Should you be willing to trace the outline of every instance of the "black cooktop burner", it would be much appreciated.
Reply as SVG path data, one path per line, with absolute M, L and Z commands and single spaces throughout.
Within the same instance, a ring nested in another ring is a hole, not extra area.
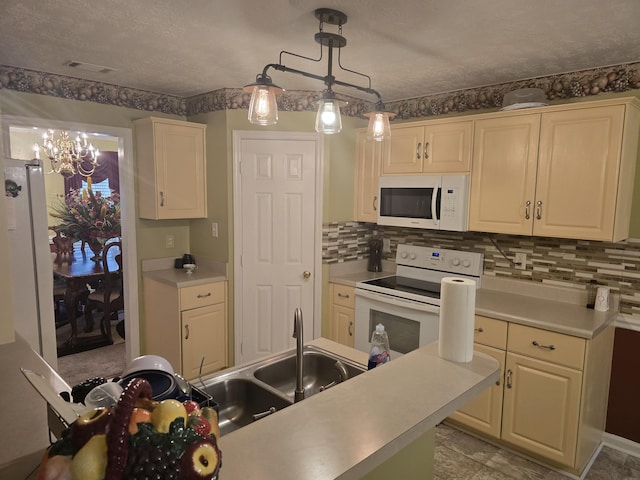
M 398 276 L 391 276 L 365 281 L 364 283 L 377 286 L 424 296 L 435 298 L 440 298 L 441 283 L 433 282 Z

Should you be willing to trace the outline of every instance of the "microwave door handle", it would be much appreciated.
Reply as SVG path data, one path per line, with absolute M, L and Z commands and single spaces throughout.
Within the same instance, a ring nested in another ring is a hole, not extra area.
M 437 203 L 438 193 L 440 188 L 439 184 L 438 186 L 434 187 L 434 190 L 431 201 L 431 207 L 432 219 L 435 226 L 439 226 L 439 221 L 437 209 Z

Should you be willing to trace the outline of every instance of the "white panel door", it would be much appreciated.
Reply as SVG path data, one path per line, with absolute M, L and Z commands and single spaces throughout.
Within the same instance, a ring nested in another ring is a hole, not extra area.
M 299 306 L 303 312 L 305 341 L 313 338 L 314 296 L 316 273 L 314 269 L 316 237 L 316 178 L 317 142 L 313 140 L 260 140 L 245 138 L 240 141 L 240 165 L 241 213 L 235 220 L 241 223 L 240 238 L 236 238 L 236 245 L 240 246 L 241 276 L 241 305 L 236 318 L 236 336 L 241 335 L 240 343 L 236 337 L 236 348 L 240 347 L 240 352 L 236 352 L 236 358 L 243 363 L 293 347 L 296 341 L 292 338 L 294 310 Z

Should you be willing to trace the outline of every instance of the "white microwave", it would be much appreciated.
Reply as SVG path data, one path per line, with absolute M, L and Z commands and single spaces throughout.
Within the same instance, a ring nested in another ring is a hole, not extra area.
M 469 175 L 408 175 L 406 176 L 379 176 L 378 189 L 379 208 L 377 224 L 383 225 L 454 231 L 468 231 Z

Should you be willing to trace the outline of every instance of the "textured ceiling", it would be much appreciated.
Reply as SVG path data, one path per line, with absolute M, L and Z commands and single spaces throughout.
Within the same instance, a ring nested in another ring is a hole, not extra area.
M 319 24 L 312 12 L 319 7 L 337 8 L 349 15 L 342 31 L 348 43 L 341 51 L 342 66 L 371 75 L 373 88 L 379 91 L 386 102 L 455 90 L 599 67 L 640 61 L 640 0 L 307 0 L 191 0 L 180 2 L 169 0 L 105 0 L 97 3 L 83 0 L 0 0 L 0 64 L 81 78 L 180 96 L 190 96 L 223 88 L 240 87 L 251 82 L 267 63 L 277 63 L 281 49 L 317 59 L 321 47 L 313 40 Z M 323 90 L 321 82 L 270 70 L 274 82 L 289 90 Z M 285 56 L 283 64 L 325 76 L 326 62 L 315 63 Z M 70 60 L 99 65 L 115 69 L 107 73 L 96 73 L 64 66 Z M 334 67 L 334 75 L 340 80 L 367 86 L 361 78 Z M 345 93 L 366 98 L 355 90 L 335 88 Z

